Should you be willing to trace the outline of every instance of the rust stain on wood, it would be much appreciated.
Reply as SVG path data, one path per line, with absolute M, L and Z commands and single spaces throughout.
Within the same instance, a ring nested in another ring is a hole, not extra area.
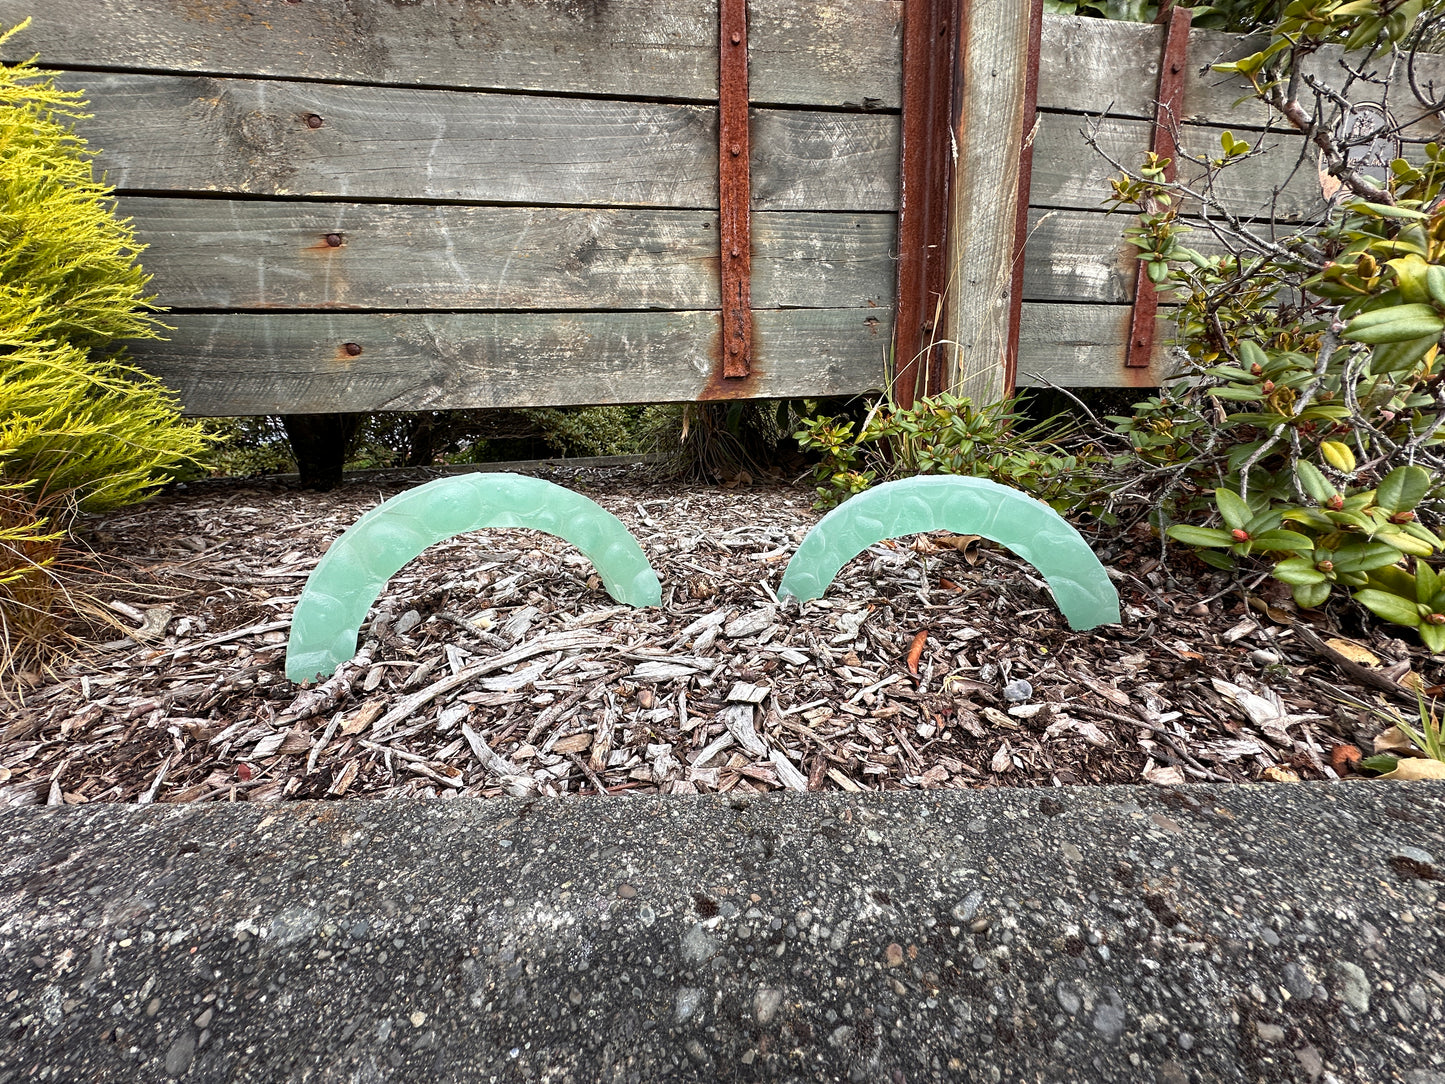
M 950 146 L 950 111 L 957 79 L 955 16 L 955 0 L 909 0 L 904 9 L 903 89 L 899 223 L 899 259 L 894 347 L 895 373 L 892 392 L 901 406 L 910 407 L 922 382 L 926 391 L 932 391 L 942 366 L 930 363 L 941 350 L 933 344 L 946 281 L 947 213 L 953 168 Z M 927 372 L 927 381 L 920 381 L 921 372 Z
M 1151 149 L 1161 158 L 1170 159 L 1164 171 L 1165 180 L 1173 182 L 1175 176 L 1177 149 L 1174 128 L 1182 114 L 1185 73 L 1187 65 L 1188 37 L 1192 14 L 1191 9 L 1174 5 L 1168 12 L 1168 26 L 1161 65 Z M 1124 366 L 1131 372 L 1130 383 L 1137 387 L 1131 373 L 1149 371 L 1154 350 L 1158 303 L 1157 290 L 1147 274 L 1145 262 L 1139 259 L 1136 269 L 1136 288 Z
M 750 289 L 750 203 L 747 0 L 720 0 L 719 129 L 720 283 L 721 288 L 722 376 L 730 381 L 747 377 L 751 371 L 752 321 Z
M 749 365 L 747 373 L 737 376 L 729 376 L 722 365 L 714 367 L 696 397 L 697 401 L 722 401 L 757 398 L 761 396 L 761 388 L 766 372 L 759 356 L 755 326 L 750 318 L 748 326 L 749 336 L 747 354 Z M 715 357 L 723 351 L 724 331 L 719 327 L 710 344 L 709 355 Z

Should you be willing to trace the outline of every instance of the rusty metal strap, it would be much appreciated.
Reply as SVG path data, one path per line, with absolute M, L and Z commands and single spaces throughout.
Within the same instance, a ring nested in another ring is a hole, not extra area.
M 1161 62 L 1156 109 L 1151 148 L 1159 157 L 1170 161 L 1164 172 L 1165 180 L 1174 181 L 1177 150 L 1175 136 L 1176 126 L 1182 114 L 1184 81 L 1187 64 L 1188 38 L 1192 14 L 1189 8 L 1176 5 L 1169 10 L 1163 57 Z M 1132 369 L 1146 369 L 1150 366 L 1154 347 L 1158 300 L 1156 288 L 1146 273 L 1145 261 L 1139 260 L 1136 267 L 1136 285 L 1125 367 Z
M 719 139 L 720 277 L 721 295 L 722 369 L 724 378 L 743 378 L 751 372 L 752 320 L 750 293 L 750 188 L 747 0 L 720 0 Z
M 892 388 L 895 400 L 904 408 L 911 406 L 916 394 L 937 391 L 932 355 L 939 353 L 934 338 L 946 286 L 947 212 L 953 168 L 951 149 L 950 112 L 957 82 L 955 0 L 906 0 L 903 11 L 904 29 L 903 82 L 899 223 L 899 257 L 894 348 L 895 374 Z

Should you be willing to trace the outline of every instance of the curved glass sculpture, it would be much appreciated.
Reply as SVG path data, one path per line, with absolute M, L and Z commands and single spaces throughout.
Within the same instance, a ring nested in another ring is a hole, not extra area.
M 439 479 L 400 493 L 363 515 L 331 545 L 307 581 L 293 615 L 286 664 L 287 678 L 297 682 L 331 674 L 356 652 L 360 624 L 391 576 L 432 544 L 461 533 L 487 527 L 525 527 L 547 532 L 577 546 L 592 562 L 607 592 L 617 601 L 636 606 L 660 605 L 660 581 L 638 544 L 622 522 L 588 498 L 544 480 L 510 473 L 461 475 Z
M 939 529 L 980 535 L 1009 548 L 1042 573 L 1071 628 L 1081 630 L 1120 621 L 1119 598 L 1099 560 L 1076 530 L 1046 505 L 1017 490 L 984 479 L 953 476 L 923 476 L 883 484 L 858 494 L 827 514 L 809 532 L 787 566 L 778 593 L 806 600 L 821 596 L 843 565 L 869 546 L 884 539 Z

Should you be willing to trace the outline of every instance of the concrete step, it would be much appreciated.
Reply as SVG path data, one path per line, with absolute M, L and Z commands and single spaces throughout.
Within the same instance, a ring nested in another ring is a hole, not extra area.
M 0 813 L 0 1080 L 657 1082 L 662 1081 L 1274 1081 L 1445 1084 L 1445 783 L 902 792 L 871 795 L 333 803 L 12 809 Z

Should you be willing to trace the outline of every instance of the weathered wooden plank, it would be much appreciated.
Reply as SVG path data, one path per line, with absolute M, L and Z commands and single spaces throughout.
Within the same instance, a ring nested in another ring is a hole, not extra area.
M 1165 29 L 1159 25 L 1051 15 L 1045 21 L 1039 80 L 1039 108 L 1152 119 Z M 1269 118 L 1268 110 L 1254 100 L 1239 102 L 1252 92 L 1246 80 L 1210 71 L 1210 65 L 1248 55 L 1263 46 L 1263 39 L 1197 29 L 1191 29 L 1182 120 L 1239 127 L 1260 126 Z M 1335 46 L 1323 48 L 1307 60 L 1304 70 L 1335 86 L 1341 84 L 1343 51 Z M 1421 55 L 1416 62 L 1423 83 L 1432 79 L 1437 87 L 1445 88 L 1445 56 Z M 1404 83 L 1390 101 L 1398 119 L 1404 122 L 1420 116 L 1425 109 L 1414 103 Z M 1355 101 L 1378 98 L 1379 85 L 1363 80 L 1354 89 Z M 1436 117 L 1411 135 L 1416 138 L 1431 139 L 1442 129 Z M 1383 74 L 1388 68 L 1390 57 L 1376 57 L 1371 73 Z
M 1066 16 L 1050 16 L 1045 18 L 1039 77 L 1039 107 L 1043 109 L 1153 119 L 1164 36 L 1162 25 Z M 1254 50 L 1243 48 L 1239 36 L 1200 30 L 1191 29 L 1184 101 L 1188 119 L 1243 124 L 1252 119 L 1262 122 L 1263 114 L 1232 109 L 1233 102 L 1250 92 L 1247 82 L 1199 69 L 1211 62 L 1243 56 Z
M 714 120 L 706 107 L 427 90 L 191 77 L 86 74 L 69 77 L 67 83 L 86 86 L 95 116 L 80 131 L 105 151 L 101 163 L 111 183 L 122 189 L 537 203 L 541 202 L 705 207 L 715 203 Z
M 1132 215 L 1069 210 L 1031 208 L 1029 217 L 1030 231 L 1025 254 L 1024 295 L 1025 301 L 1066 301 L 1122 304 L 1132 300 L 1135 283 L 1135 260 L 1132 247 L 1124 241 L 1124 231 L 1136 221 Z
M 1301 138 L 1287 133 L 1273 133 L 1264 140 L 1268 153 L 1239 162 L 1223 172 L 1216 194 L 1238 214 L 1266 220 L 1272 215 L 1283 222 L 1297 221 L 1312 214 L 1323 200 L 1312 156 L 1303 168 L 1295 169 Z M 1099 209 L 1110 191 L 1109 180 L 1118 174 L 1113 164 L 1086 144 L 1082 131 L 1094 121 L 1076 114 L 1040 114 L 1035 146 L 1030 204 L 1048 207 Z M 1099 146 L 1116 161 L 1130 165 L 1141 164 L 1148 150 L 1151 122 L 1110 118 L 1099 122 Z M 1181 159 L 1178 178 L 1182 183 L 1198 180 L 1201 167 L 1187 159 L 1194 154 L 1218 154 L 1220 129 L 1186 124 L 1181 134 Z M 1274 186 L 1284 186 L 1276 201 Z
M 752 114 L 752 203 L 755 210 L 807 210 L 896 211 L 898 195 L 900 117 L 896 116 L 755 109 Z
M 1089 387 L 1158 386 L 1169 367 L 1166 344 L 1169 336 L 1165 326 L 1156 338 L 1154 360 L 1149 369 L 1126 369 L 1125 352 L 1129 334 L 1130 306 L 1124 305 L 1074 304 L 1024 302 L 1020 338 L 1018 384 L 1025 387 L 1049 382 L 1060 386 Z
M 321 0 L 295 5 L 266 0 L 45 0 L 0 0 L 0 25 L 35 15 L 33 28 L 9 45 L 3 57 L 11 61 L 38 51 L 50 66 L 317 79 L 371 83 L 710 100 L 716 96 L 716 5 L 695 0 L 532 0 L 524 4 L 475 4 L 452 0 Z M 751 72 L 755 103 L 895 108 L 899 107 L 900 0 L 851 0 L 846 4 L 819 5 L 802 0 L 755 0 L 750 6 Z M 1039 108 L 1150 118 L 1163 42 L 1160 26 L 1112 20 L 1047 15 L 1040 71 Z M 1248 54 L 1258 43 L 1232 34 L 1194 29 L 1185 97 L 1187 119 L 1238 126 L 1263 123 L 1264 111 L 1253 104 L 1233 107 L 1248 85 L 1207 70 L 1210 63 Z M 1329 46 L 1310 59 L 1308 71 L 1334 75 L 1341 51 Z M 1424 76 L 1445 87 L 1445 57 L 1422 60 Z
M 717 214 L 701 211 L 247 201 L 126 196 L 119 209 L 134 221 L 160 303 L 172 308 L 249 310 L 297 308 L 615 310 L 717 308 Z M 754 297 L 758 307 L 887 307 L 893 290 L 894 216 L 788 212 L 757 214 L 754 219 Z
M 753 214 L 752 298 L 755 308 L 860 308 L 892 310 L 896 285 L 897 214 L 843 214 L 796 212 L 786 213 L 763 212 Z
M 1135 224 L 1136 218 L 1129 214 L 1034 208 L 1030 210 L 1030 232 L 1025 258 L 1024 299 L 1031 301 L 1063 301 L 1114 304 L 1131 302 L 1135 291 L 1135 249 L 1124 239 L 1124 231 Z M 1186 220 L 1192 231 L 1182 237 L 1183 243 L 1207 255 L 1223 254 L 1227 250 L 1198 219 Z
M 10 61 L 38 51 L 48 65 L 204 74 L 232 74 L 374 83 L 708 100 L 717 97 L 716 3 L 697 0 L 530 0 L 524 3 L 479 3 L 467 0 L 309 0 L 305 4 L 260 0 L 9 0 L 0 0 L 0 25 L 13 25 L 29 14 L 36 17 L 31 30 L 5 48 Z M 899 102 L 900 1 L 862 0 L 822 5 L 798 0 L 755 0 L 750 6 L 751 76 L 755 103 L 897 108 Z
M 695 399 L 708 393 L 718 344 L 718 316 L 713 312 L 589 314 L 306 314 L 176 315 L 169 341 L 134 345 L 134 358 L 178 391 L 187 412 L 198 415 L 290 413 L 678 401 Z M 861 392 L 882 384 L 889 315 L 888 310 L 764 310 L 755 314 L 757 339 L 752 376 L 729 391 L 751 397 L 810 397 Z
M 816 0 L 749 0 L 750 92 L 754 104 L 836 105 L 895 110 L 901 108 L 901 65 L 903 0 L 851 0 L 821 3 Z
M 979 402 L 995 402 L 1006 390 L 1016 223 L 1020 198 L 1027 199 L 1028 191 L 1020 192 L 1020 161 L 1027 125 L 1025 119 L 1032 4 L 1013 0 L 976 0 L 964 6 L 961 38 L 963 117 L 955 117 L 955 175 L 949 201 L 947 305 L 942 326 L 943 338 L 951 343 L 946 384 Z
M 190 191 L 364 198 L 716 208 L 716 110 L 700 106 L 238 79 L 89 73 L 69 76 L 66 82 L 87 88 L 95 115 L 80 131 L 104 152 L 101 164 L 116 187 L 134 191 Z M 760 209 L 893 210 L 896 199 L 898 119 L 891 115 L 757 110 L 754 116 L 755 207 Z

